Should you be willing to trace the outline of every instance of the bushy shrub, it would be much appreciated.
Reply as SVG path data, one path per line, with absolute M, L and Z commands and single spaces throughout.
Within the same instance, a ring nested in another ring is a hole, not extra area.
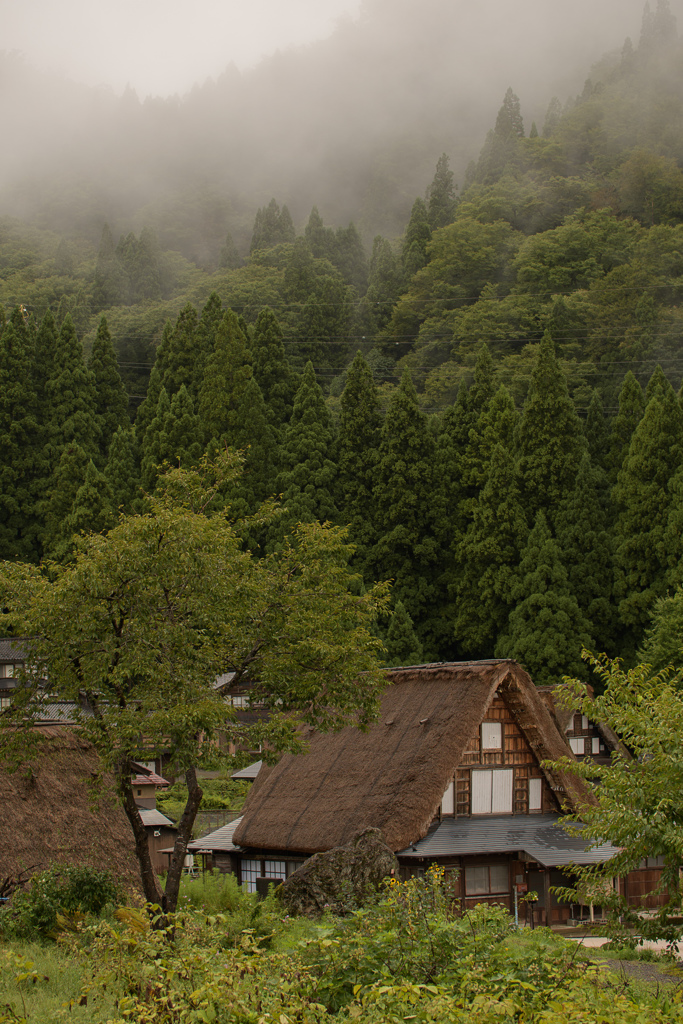
M 57 925 L 57 914 L 61 912 L 71 913 L 78 912 L 99 916 L 106 905 L 119 903 L 123 897 L 121 888 L 108 871 L 95 869 L 85 866 L 54 865 L 48 869 L 34 876 L 27 888 L 14 892 L 10 902 L 0 910 L 0 932 L 18 938 L 31 938 L 47 936 L 54 932 Z

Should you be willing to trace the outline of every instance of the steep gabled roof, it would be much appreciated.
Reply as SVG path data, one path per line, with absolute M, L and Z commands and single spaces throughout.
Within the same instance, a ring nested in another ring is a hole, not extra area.
M 335 734 L 305 733 L 309 741 L 308 753 L 298 756 L 286 755 L 272 768 L 263 766 L 246 801 L 241 824 L 234 834 L 234 842 L 242 846 L 313 853 L 346 843 L 361 827 L 380 827 L 390 848 L 400 850 L 426 835 L 455 767 L 461 762 L 468 742 L 481 722 L 497 690 L 502 695 L 539 761 L 572 755 L 566 741 L 528 675 L 514 662 L 508 660 L 430 665 L 389 670 L 389 685 L 383 694 L 379 719 L 365 734 L 349 726 Z M 583 783 L 567 775 L 545 773 L 561 801 L 571 805 L 588 794 Z

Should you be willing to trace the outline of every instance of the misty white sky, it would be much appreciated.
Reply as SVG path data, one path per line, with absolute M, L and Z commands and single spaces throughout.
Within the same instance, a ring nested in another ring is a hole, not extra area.
M 46 69 L 63 71 L 71 78 L 91 84 L 107 84 L 119 91 L 129 82 L 143 98 L 147 94 L 163 95 L 187 91 L 193 84 L 220 73 L 233 60 L 241 70 L 258 62 L 259 58 L 277 50 L 329 36 L 340 17 L 357 15 L 362 0 L 0 0 L 0 49 L 21 51 L 30 63 Z

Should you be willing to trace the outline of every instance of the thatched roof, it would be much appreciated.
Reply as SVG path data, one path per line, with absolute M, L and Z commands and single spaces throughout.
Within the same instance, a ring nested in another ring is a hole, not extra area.
M 346 843 L 363 826 L 380 827 L 389 846 L 397 852 L 426 835 L 455 767 L 461 762 L 467 746 L 498 689 L 539 760 L 573 757 L 565 739 L 529 676 L 513 661 L 490 661 L 401 668 L 389 671 L 379 719 L 365 734 L 350 726 L 333 735 L 308 731 L 309 751 L 301 756 L 284 755 L 276 766 L 262 768 L 247 799 L 241 823 L 233 840 L 242 846 L 313 853 Z M 585 785 L 571 776 L 545 773 L 561 800 L 572 806 L 577 797 L 586 795 Z
M 546 686 L 538 688 L 545 702 L 556 721 L 560 730 L 564 735 L 572 726 L 575 710 L 570 701 L 563 699 L 563 684 L 555 686 Z M 609 725 L 601 721 L 590 719 L 591 723 L 596 727 L 610 751 L 615 750 L 628 759 L 632 759 L 632 754 Z M 589 696 L 593 697 L 593 688 L 586 683 L 586 690 Z
M 41 753 L 33 762 L 33 774 L 11 773 L 0 769 L 0 874 L 8 876 L 30 868 L 43 869 L 54 863 L 73 863 L 111 870 L 125 884 L 135 884 L 139 876 L 132 832 L 125 814 L 113 795 L 105 790 L 101 800 L 93 806 L 88 785 L 97 767 L 97 757 L 91 745 L 73 731 L 61 726 L 49 726 L 36 729 L 40 737 Z

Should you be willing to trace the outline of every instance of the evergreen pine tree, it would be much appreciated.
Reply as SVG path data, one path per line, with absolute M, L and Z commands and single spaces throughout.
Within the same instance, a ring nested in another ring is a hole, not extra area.
M 585 444 L 580 422 L 568 390 L 565 375 L 557 362 L 551 337 L 547 332 L 542 340 L 529 391 L 522 413 L 517 438 L 522 496 L 529 515 L 533 518 L 541 508 L 552 526 L 559 503 L 572 491 Z
M 370 267 L 368 288 L 361 305 L 361 316 L 366 334 L 373 337 L 387 326 L 391 318 L 393 307 L 400 292 L 402 274 L 390 243 L 380 235 L 374 238 Z
M 184 384 L 194 402 L 197 397 L 197 389 L 200 383 L 197 379 L 196 370 L 196 335 L 198 327 L 198 316 L 196 308 L 188 303 L 181 311 L 170 334 L 163 339 L 157 357 L 160 363 L 161 383 L 170 397 L 176 394 Z
M 54 373 L 55 354 L 57 341 L 57 329 L 53 313 L 48 309 L 42 319 L 37 333 L 35 345 L 34 377 L 39 410 L 39 421 L 43 424 L 48 423 L 50 416 L 47 394 L 47 382 Z
M 336 250 L 335 265 L 341 274 L 346 284 L 354 287 L 359 295 L 364 294 L 368 286 L 369 265 L 366 252 L 360 234 L 352 221 L 347 228 L 338 228 L 336 232 Z
M 432 230 L 430 224 L 429 212 L 423 199 L 417 198 L 413 205 L 410 218 L 404 236 L 402 251 L 403 280 L 406 285 L 418 270 L 422 269 L 428 262 L 427 248 L 431 240 Z
M 42 435 L 38 418 L 38 400 L 33 375 L 33 349 L 31 336 L 21 311 L 16 309 L 0 338 L 0 558 L 7 560 L 17 558 L 26 561 L 36 561 L 39 556 L 39 523 L 36 506 L 40 495 L 38 487 L 42 471 Z
M 304 231 L 304 237 L 313 257 L 327 259 L 334 264 L 336 255 L 336 240 L 334 232 L 331 228 L 325 228 L 323 221 L 316 206 L 313 206 L 308 222 Z
M 601 652 L 611 648 L 615 638 L 615 617 L 612 602 L 613 574 L 613 542 L 611 530 L 611 511 L 606 473 L 599 466 L 594 464 L 586 452 L 581 461 L 574 488 L 561 504 L 556 515 L 556 538 L 567 573 L 570 588 L 591 628 L 591 632 Z
M 313 365 L 309 362 L 306 366 L 294 403 L 292 415 L 284 433 L 282 452 L 282 470 L 277 478 L 276 491 L 282 494 L 285 510 L 273 532 L 274 538 L 281 538 L 296 522 L 322 521 L 336 522 L 337 516 L 334 494 L 337 473 L 334 430 L 322 391 L 316 380 Z
M 195 413 L 192 399 L 186 387 L 182 385 L 179 391 L 169 400 L 166 390 L 162 387 L 155 416 L 145 434 L 142 447 L 141 475 L 143 488 L 148 492 L 152 492 L 158 479 L 159 469 L 164 463 L 181 466 L 187 468 L 197 464 L 203 451 L 202 430 L 199 418 Z
M 524 138 L 524 128 L 519 99 L 509 86 L 504 99 L 503 104 L 498 113 L 494 131 L 497 136 L 506 141 L 512 138 Z
M 615 483 L 629 449 L 632 436 L 642 417 L 645 404 L 642 389 L 632 372 L 628 371 L 625 377 L 620 391 L 618 412 L 612 423 L 609 441 L 608 470 L 611 483 Z
M 242 473 L 227 495 L 233 516 L 249 516 L 255 513 L 263 501 L 275 494 L 277 474 L 280 470 L 280 446 L 278 436 L 268 417 L 268 412 L 260 388 L 252 376 L 246 384 L 237 408 L 237 424 L 233 432 L 231 444 L 243 452 L 244 462 Z M 266 540 L 260 529 L 254 529 L 248 539 L 250 548 L 262 544 Z M 209 446 L 209 453 L 217 445 L 213 440 Z
M 666 387 L 656 386 L 652 391 L 643 416 L 633 434 L 627 455 L 613 492 L 619 513 L 615 535 L 615 596 L 619 602 L 619 614 L 622 622 L 630 630 L 634 644 L 639 643 L 656 599 L 664 594 L 667 586 L 670 553 L 667 547 L 667 528 L 672 502 L 672 483 L 683 462 L 683 416 L 672 387 L 666 381 Z
M 61 533 L 63 538 L 74 538 L 79 534 L 92 532 L 100 533 L 110 529 L 115 525 L 116 519 L 112 496 L 106 476 L 98 471 L 93 461 L 90 460 L 86 469 L 84 480 L 77 492 L 71 510 L 64 520 Z
M 395 605 L 391 615 L 385 641 L 386 655 L 385 663 L 388 667 L 407 666 L 419 664 L 422 658 L 422 648 L 414 629 L 413 622 L 403 603 L 399 600 Z
M 378 538 L 371 556 L 376 579 L 395 579 L 393 590 L 396 601 L 402 601 L 415 626 L 422 643 L 431 649 L 433 645 L 432 633 L 435 625 L 429 621 L 435 591 L 437 548 L 433 533 L 432 510 L 434 439 L 420 410 L 416 392 L 407 370 L 391 399 L 381 431 L 379 456 L 373 500 L 376 516 Z
M 112 437 L 118 429 L 129 425 L 128 408 L 128 398 L 118 370 L 118 362 L 105 316 L 101 318 L 88 363 L 88 368 L 94 379 L 95 399 L 95 413 L 99 428 L 99 442 L 100 462 L 104 464 Z
M 122 266 L 114 246 L 113 239 L 109 227 L 106 223 L 103 228 L 100 246 L 97 257 L 93 289 L 93 308 L 97 311 L 121 304 L 127 300 L 128 285 L 127 274 Z
M 431 230 L 449 225 L 454 220 L 456 204 L 454 177 L 449 167 L 449 158 L 444 152 L 437 162 L 435 174 L 428 191 L 428 220 Z
M 225 242 L 220 252 L 218 265 L 220 269 L 237 269 L 243 265 L 243 261 L 238 251 L 230 232 L 228 231 Z
M 50 459 L 51 466 L 56 466 L 65 445 L 78 445 L 92 458 L 99 457 L 100 430 L 96 415 L 96 395 L 93 375 L 85 365 L 82 346 L 77 336 L 71 317 L 67 314 L 56 341 L 53 371 L 45 386 L 47 402 L 49 407 L 48 442 L 51 446 Z
M 72 534 L 67 524 L 68 517 L 73 507 L 78 491 L 84 482 L 90 458 L 80 445 L 74 442 L 64 446 L 54 476 L 51 490 L 45 504 L 43 546 L 46 557 L 60 562 L 68 557 L 72 550 Z
M 237 315 L 230 308 L 225 314 L 216 332 L 214 349 L 207 359 L 204 376 L 199 396 L 199 413 L 206 441 L 211 438 L 233 445 L 240 425 L 240 407 L 245 389 L 252 375 L 251 358 L 246 338 L 240 327 Z
M 538 514 L 523 552 L 511 593 L 515 606 L 510 614 L 507 629 L 499 638 L 495 648 L 496 657 L 516 659 L 524 666 L 537 686 L 557 684 L 565 673 L 582 678 L 586 673 L 580 656 L 582 647 L 592 647 L 590 627 L 571 591 L 557 543 L 552 537 L 542 509 Z
M 294 382 L 285 351 L 282 331 L 273 311 L 266 306 L 259 314 L 254 329 L 252 341 L 253 374 L 261 390 L 268 412 L 269 418 L 274 427 L 279 431 L 290 419 L 294 393 Z
M 594 389 L 587 412 L 584 430 L 589 455 L 593 464 L 606 471 L 609 451 L 609 433 L 607 424 L 605 419 L 602 401 L 597 390 Z
M 473 478 L 474 485 L 478 490 L 483 487 L 488 477 L 493 451 L 496 445 L 500 444 L 507 450 L 511 462 L 514 450 L 514 442 L 519 422 L 519 416 L 511 395 L 505 386 L 501 385 L 481 411 L 476 428 L 476 433 L 480 440 L 480 449 L 479 470 Z
M 204 379 L 205 370 L 207 361 L 215 349 L 216 337 L 219 328 L 225 314 L 220 296 L 216 292 L 212 292 L 202 310 L 194 336 L 195 357 L 191 391 L 194 400 L 197 401 Z
M 112 498 L 112 505 L 115 510 L 121 510 L 125 513 L 129 513 L 134 509 L 134 504 L 140 495 L 140 479 L 137 464 L 135 438 L 133 431 L 129 428 L 119 427 L 111 441 L 104 473 Z
M 337 503 L 342 521 L 349 527 L 350 537 L 356 548 L 355 560 L 367 572 L 366 561 L 375 538 L 375 521 L 373 501 L 373 490 L 378 463 L 381 422 L 378 394 L 372 371 L 359 351 L 349 368 L 341 401 L 338 449 Z
M 520 501 L 514 464 L 509 450 L 497 443 L 492 453 L 488 477 L 473 509 L 471 521 L 466 533 L 455 545 L 453 582 L 450 596 L 454 603 L 454 633 L 463 651 L 471 656 L 492 657 L 497 637 L 505 631 L 512 606 L 511 592 L 516 579 L 516 571 L 528 532 L 524 510 Z

